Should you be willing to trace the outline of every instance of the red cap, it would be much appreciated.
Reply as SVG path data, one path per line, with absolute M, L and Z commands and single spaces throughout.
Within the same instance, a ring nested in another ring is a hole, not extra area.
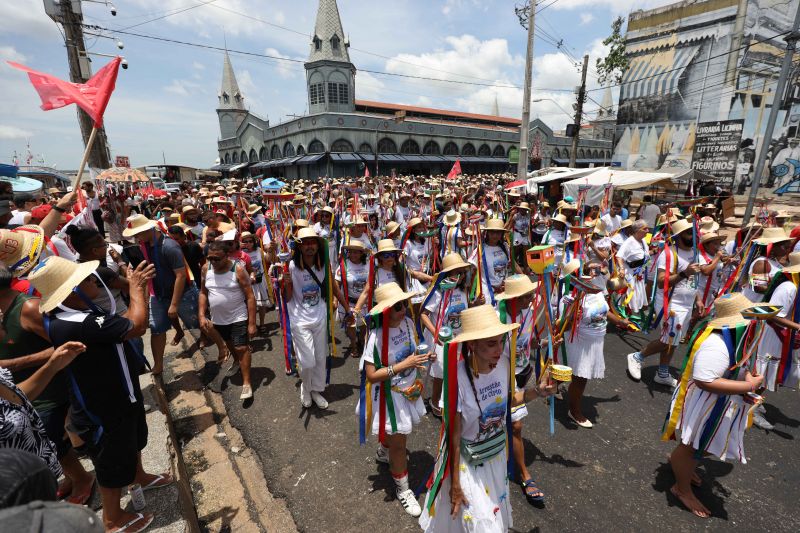
M 31 210 L 31 219 L 43 220 L 52 209 L 52 206 L 49 204 L 45 204 L 36 207 Z

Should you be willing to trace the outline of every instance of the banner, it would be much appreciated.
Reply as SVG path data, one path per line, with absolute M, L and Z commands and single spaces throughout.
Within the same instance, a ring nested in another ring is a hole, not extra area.
M 713 176 L 720 187 L 731 189 L 736 175 L 740 144 L 745 120 L 727 120 L 722 121 L 699 123 L 696 128 L 692 164 L 693 169 Z

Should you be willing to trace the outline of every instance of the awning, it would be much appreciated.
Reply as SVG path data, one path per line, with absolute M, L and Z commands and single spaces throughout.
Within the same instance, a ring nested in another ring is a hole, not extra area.
M 230 169 L 233 165 L 229 164 L 218 164 L 213 166 L 208 170 L 217 171 L 229 171 Z
M 623 77 L 621 89 L 620 100 L 669 95 L 677 91 L 679 81 L 685 70 L 699 50 L 699 46 L 687 46 L 680 48 L 673 48 L 669 50 L 645 55 L 631 59 L 628 69 Z
M 605 166 L 611 163 L 611 158 L 576 158 L 576 164 L 589 164 L 593 163 L 598 164 Z M 570 160 L 567 158 L 552 158 L 551 161 L 558 164 L 569 164 Z
M 300 157 L 295 163 L 303 165 L 312 164 L 325 157 L 325 153 L 320 154 L 311 154 Z
M 358 154 L 354 153 L 330 153 L 331 161 L 336 162 L 343 162 L 347 163 L 352 162 L 362 162 L 362 158 Z
M 379 154 L 378 157 L 379 161 L 384 162 L 405 162 L 406 160 L 402 157 L 398 155 L 394 154 Z
M 260 169 L 267 168 L 270 166 L 268 161 L 259 161 L 251 166 L 251 169 L 255 169 L 256 170 Z
M 671 182 L 673 175 L 668 173 L 645 172 L 618 170 L 606 167 L 594 171 L 590 174 L 562 183 L 563 192 L 565 196 L 569 195 L 577 198 L 579 187 L 584 184 L 593 186 L 587 193 L 585 200 L 586 205 L 599 205 L 604 195 L 605 185 L 610 183 L 615 189 L 641 189 L 662 182 Z
M 240 163 L 233 166 L 228 170 L 232 172 L 237 171 L 248 166 L 250 162 L 243 162 L 245 163 Z

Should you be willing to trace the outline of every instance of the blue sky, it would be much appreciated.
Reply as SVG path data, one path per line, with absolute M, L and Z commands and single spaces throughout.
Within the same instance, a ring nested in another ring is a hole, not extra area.
M 524 75 L 525 31 L 519 26 L 511 0 L 419 0 L 375 1 L 338 0 L 343 26 L 351 41 L 351 59 L 357 68 L 432 78 L 459 80 L 483 85 L 454 84 L 359 72 L 356 77 L 356 98 L 443 108 L 489 114 L 497 97 L 501 116 L 521 116 L 522 89 L 496 87 L 500 85 L 520 86 Z M 172 44 L 105 30 L 107 38 L 86 36 L 90 52 L 117 54 L 116 40 L 122 41 L 130 69 L 121 71 L 105 117 L 112 155 L 128 155 L 134 166 L 160 162 L 163 152 L 167 162 L 207 168 L 214 163 L 219 132 L 215 111 L 222 67 L 220 51 Z M 116 18 L 102 2 L 83 2 L 86 24 L 218 47 L 226 41 L 230 50 L 303 60 L 307 57 L 318 2 L 314 0 L 116 0 Z M 24 153 L 29 139 L 32 151 L 57 168 L 75 169 L 83 149 L 73 106 L 44 113 L 25 75 L 6 66 L 4 60 L 13 60 L 66 79 L 68 75 L 64 43 L 58 27 L 45 15 L 42 0 L 11 0 L 0 3 L 0 20 L 4 21 L 0 42 L 0 84 L 4 92 L 0 105 L 0 162 L 9 162 L 14 150 Z M 579 82 L 579 70 L 569 56 L 591 55 L 588 86 L 598 87 L 593 71 L 594 59 L 603 53 L 602 41 L 616 15 L 669 3 L 661 0 L 544 0 L 536 25 L 548 35 L 536 38 L 533 99 L 555 99 L 533 103 L 531 112 L 558 130 L 570 119 L 556 104 L 571 113 L 572 90 Z M 303 64 L 230 53 L 247 107 L 274 124 L 307 110 Z M 95 70 L 109 59 L 94 57 Z M 548 40 L 564 40 L 561 51 Z M 603 93 L 595 92 L 592 97 L 599 101 Z

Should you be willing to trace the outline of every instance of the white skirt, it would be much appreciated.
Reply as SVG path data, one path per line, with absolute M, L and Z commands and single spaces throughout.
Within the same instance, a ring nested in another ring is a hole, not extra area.
M 268 282 L 268 276 L 262 274 L 262 279 L 260 283 L 252 283 L 251 286 L 254 293 L 255 298 L 257 307 L 265 307 L 270 304 L 270 300 L 268 296 L 268 292 L 266 283 Z
M 423 502 L 423 511 L 419 519 L 420 526 L 427 533 L 469 532 L 474 533 L 506 533 L 513 524 L 507 475 L 507 453 L 504 448 L 497 456 L 480 466 L 469 466 L 464 458 L 460 457 L 460 484 L 465 497 L 469 504 L 468 508 L 462 507 L 456 517 L 452 518 L 450 512 L 451 507 L 449 493 L 451 485 L 451 475 L 444 480 L 432 508 L 433 516 L 428 513 L 427 506 L 428 493 Z
M 625 273 L 626 281 L 630 286 L 628 290 L 634 292 L 628 304 L 630 310 L 635 313 L 639 311 L 648 304 L 644 275 L 638 276 L 632 274 L 632 271 L 625 267 Z
M 589 379 L 600 379 L 604 378 L 604 371 L 605 367 L 603 349 L 604 351 L 604 337 L 589 335 L 583 332 L 579 328 L 576 332 L 574 339 L 571 342 L 565 333 L 565 344 L 567 360 L 567 364 L 572 368 L 574 376 Z
M 661 316 L 661 332 L 660 341 L 665 344 L 675 346 L 679 345 L 681 341 L 686 334 L 691 314 L 691 307 L 685 307 L 681 305 L 673 299 L 669 305 L 669 314 L 675 316 L 668 316 L 666 313 Z M 655 316 L 659 315 L 663 307 L 663 298 L 660 293 L 656 295 L 655 310 Z
M 721 460 L 733 459 L 746 464 L 745 450 L 743 444 L 743 435 L 748 426 L 749 415 L 751 406 L 745 403 L 743 397 L 739 395 L 729 395 L 726 399 L 723 409 L 723 414 L 718 425 L 713 431 L 712 436 L 704 451 L 716 456 Z M 689 381 L 684 407 L 675 429 L 680 435 L 680 442 L 697 450 L 701 447 L 701 440 L 706 423 L 720 395 L 701 390 L 693 381 Z M 671 410 L 680 387 L 677 387 L 673 396 Z
M 397 429 L 396 433 L 406 435 L 410 434 L 414 426 L 418 424 L 422 416 L 426 415 L 426 411 L 422 395 L 413 402 L 409 401 L 403 394 L 393 391 L 391 391 L 394 408 L 396 425 Z M 383 383 L 372 385 L 372 420 L 366 423 L 371 426 L 373 435 L 378 435 L 380 419 L 379 412 L 379 395 L 380 387 Z M 386 434 L 391 435 L 395 433 L 392 429 L 388 411 L 387 411 L 385 424 Z M 360 411 L 360 400 L 356 406 L 355 414 L 359 415 Z

